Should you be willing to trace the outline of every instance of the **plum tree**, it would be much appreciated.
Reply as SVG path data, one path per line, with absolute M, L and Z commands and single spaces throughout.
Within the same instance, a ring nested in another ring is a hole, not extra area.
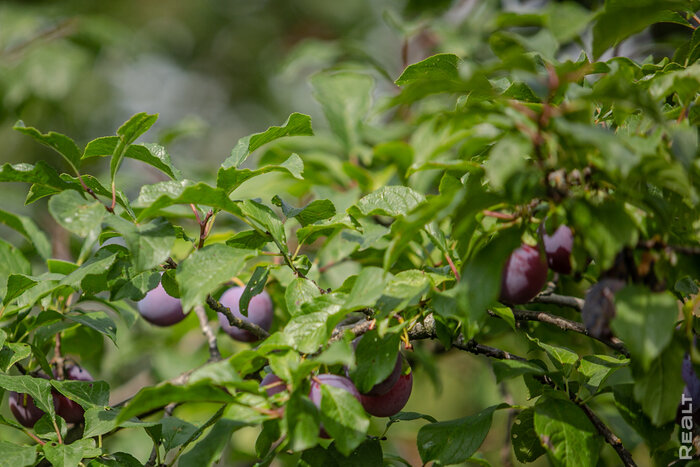
M 183 312 L 182 306 L 180 300 L 167 294 L 167 293 L 160 282 L 157 287 L 149 291 L 143 299 L 139 301 L 137 307 L 139 312 L 144 319 L 153 324 L 161 327 L 170 326 L 183 320 L 186 316 Z
M 54 405 L 56 409 L 56 413 L 69 423 L 80 423 L 84 417 L 84 410 L 80 405 L 61 394 L 54 393 Z M 64 375 L 66 380 L 83 381 L 94 381 L 92 375 L 85 369 L 77 365 L 66 365 Z
M 377 417 L 388 417 L 396 414 L 401 411 L 408 401 L 412 392 L 413 380 L 413 374 L 411 370 L 409 373 L 400 375 L 395 384 L 384 394 L 378 395 L 360 394 L 360 400 L 361 404 L 368 413 Z
M 26 427 L 30 428 L 34 426 L 39 419 L 46 413 L 36 406 L 32 397 L 27 394 L 19 393 L 13 391 L 9 393 L 9 407 L 12 413 L 19 423 Z
M 272 301 L 268 293 L 264 291 L 251 299 L 248 308 L 248 317 L 245 317 L 240 311 L 239 301 L 245 289 L 244 287 L 232 287 L 223 294 L 220 299 L 221 304 L 229 308 L 234 316 L 246 321 L 256 324 L 265 330 L 269 330 L 272 324 L 273 318 L 273 306 Z M 219 320 L 221 328 L 230 336 L 236 340 L 244 342 L 254 342 L 259 340 L 256 336 L 246 330 L 241 329 L 235 326 L 231 326 L 223 313 L 219 313 Z
M 526 303 L 536 296 L 545 284 L 547 276 L 547 265 L 542 259 L 538 248 L 524 244 L 511 253 L 503 269 L 501 280 L 501 285 L 500 300 L 505 303 L 512 304 L 522 304 Z
M 269 373 L 261 380 L 260 387 L 264 389 L 269 397 L 270 397 L 285 390 L 286 386 L 283 380 L 273 373 Z
M 567 274 L 571 273 L 571 254 L 573 246 L 573 231 L 567 226 L 561 224 L 551 236 L 543 232 L 542 238 L 549 268 L 554 271 L 563 274 Z

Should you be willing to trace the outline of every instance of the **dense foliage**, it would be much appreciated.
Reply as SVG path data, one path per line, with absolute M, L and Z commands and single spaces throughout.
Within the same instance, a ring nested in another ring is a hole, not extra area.
M 700 271 L 700 155 L 698 151 L 700 64 L 697 1 L 607 1 L 596 13 L 574 3 L 551 3 L 546 9 L 519 14 L 474 4 L 466 23 L 480 26 L 469 31 L 437 24 L 436 30 L 471 36 L 459 54 L 437 53 L 408 66 L 392 83 L 379 62 L 371 69 L 341 64 L 314 75 L 309 82 L 329 128 L 295 112 L 285 122 L 240 139 L 213 174 L 201 181 L 183 176 L 161 144 L 143 142 L 159 115 L 138 112 L 114 132 L 81 146 L 68 136 L 18 121 L 13 129 L 56 151 L 55 157 L 36 162 L 0 165 L 0 181 L 29 184 L 26 204 L 44 203 L 58 227 L 72 234 L 73 260 L 54 258 L 50 237 L 29 217 L 0 209 L 0 221 L 27 239 L 21 246 L 0 239 L 0 384 L 14 417 L 0 415 L 0 423 L 25 434 L 24 441 L 0 441 L 0 465 L 34 465 L 44 459 L 53 465 L 143 465 L 125 445 L 113 450 L 108 439 L 122 430 L 134 430 L 153 441 L 149 465 L 210 465 L 217 461 L 237 430 L 257 426 L 257 465 L 400 465 L 408 462 L 382 449 L 395 424 L 423 423 L 415 441 L 422 462 L 489 464 L 479 451 L 498 412 L 509 413 L 505 462 L 547 460 L 556 465 L 663 465 L 694 456 L 694 418 L 700 402 L 700 353 L 695 345 Z M 85 370 L 110 357 L 101 346 L 117 345 L 117 333 L 138 336 L 138 323 L 167 328 L 176 343 L 183 325 L 195 319 L 203 338 L 188 341 L 193 359 L 171 364 L 183 371 L 139 387 L 125 400 L 114 401 L 108 384 Z M 461 418 L 438 421 L 429 414 L 403 411 L 421 366 L 434 370 L 439 354 L 449 350 L 468 358 L 488 358 L 504 401 Z M 688 30 L 673 54 L 638 61 L 622 56 L 599 60 L 630 36 L 662 20 Z M 120 168 L 128 158 L 156 169 L 168 180 L 143 185 L 135 198 L 125 194 Z M 386 17 L 399 32 L 429 27 Z M 103 177 L 87 173 L 102 158 L 109 169 Z M 371 423 L 371 415 L 390 418 L 386 424 Z

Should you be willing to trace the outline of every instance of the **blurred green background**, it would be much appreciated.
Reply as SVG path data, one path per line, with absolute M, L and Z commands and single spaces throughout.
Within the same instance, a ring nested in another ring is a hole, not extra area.
M 238 138 L 281 123 L 294 111 L 312 115 L 315 131 L 322 135 L 325 122 L 320 108 L 311 95 L 308 79 L 313 73 L 330 67 L 360 69 L 376 77 L 375 102 L 397 91 L 392 82 L 406 65 L 441 51 L 466 56 L 488 56 L 486 38 L 499 11 L 544 8 L 547 1 L 350 0 L 342 1 L 315 0 L 149 1 L 126 0 L 117 2 L 4 0 L 0 7 L 0 163 L 34 162 L 49 158 L 54 165 L 62 163 L 50 151 L 11 129 L 18 119 L 43 131 L 53 130 L 69 135 L 82 145 L 97 137 L 113 133 L 118 126 L 136 112 L 160 113 L 160 119 L 144 139 L 166 145 L 174 162 L 189 178 L 210 181 Z M 83 363 L 95 377 L 109 381 L 115 403 L 135 393 L 141 387 L 176 375 L 205 361 L 207 356 L 194 315 L 173 328 L 162 331 L 139 320 L 133 329 L 118 329 L 118 348 L 83 327 L 64 338 L 64 351 L 83 354 Z M 487 360 L 454 351 L 437 355 L 437 368 L 431 367 L 433 344 L 420 345 L 411 356 L 416 370 L 414 393 L 406 410 L 422 412 L 443 420 L 469 415 L 504 399 L 503 389 L 497 385 Z M 46 211 L 46 199 L 23 207 L 27 186 L 22 184 L 2 184 L 2 209 L 32 216 L 54 238 L 54 256 L 69 259 L 74 253 Z M 617 51 L 638 58 L 668 52 L 674 41 L 673 27 L 646 32 Z M 420 465 L 414 438 L 423 421 L 400 423 L 391 427 L 384 452 L 398 454 L 416 465 Z M 237 431 L 220 465 L 253 465 L 256 428 Z M 133 199 L 141 185 L 161 180 L 160 175 L 137 162 L 125 160 L 119 176 L 122 189 Z M 105 441 L 113 450 L 126 449 L 145 461 L 151 451 L 150 439 L 140 430 L 125 430 Z M 501 465 L 508 413 L 499 411 L 482 451 L 494 465 Z M 209 411 L 191 407 L 175 412 L 181 418 L 201 422 Z M 273 175 L 265 179 L 271 186 L 247 186 L 259 196 L 280 191 Z M 105 174 L 107 159 L 86 164 L 85 171 L 96 175 Z M 527 391 L 513 382 L 506 395 L 522 403 Z M 16 244 L 23 243 L 9 230 L 0 227 L 0 235 Z M 220 344 L 226 353 L 243 347 L 222 338 Z M 382 434 L 385 421 L 374 418 L 373 434 Z M 516 351 L 518 344 L 508 341 L 496 344 Z M 598 7 L 602 1 L 580 1 L 588 8 Z M 16 433 L 0 429 L 0 438 L 16 437 Z M 632 433 L 621 433 L 635 445 L 637 441 Z M 563 51 L 577 57 L 580 48 Z M 339 278 L 351 274 L 339 268 Z M 9 414 L 4 401 L 1 412 Z

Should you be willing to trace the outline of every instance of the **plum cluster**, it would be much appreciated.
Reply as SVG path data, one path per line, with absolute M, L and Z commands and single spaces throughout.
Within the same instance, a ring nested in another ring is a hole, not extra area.
M 546 263 L 538 248 L 525 244 L 513 251 L 507 260 L 502 273 L 500 299 L 504 303 L 515 305 L 527 303 L 538 294 L 546 283 L 548 267 L 554 271 L 563 274 L 568 274 L 572 271 L 571 262 L 571 254 L 573 246 L 573 234 L 569 226 L 561 225 L 551 236 L 542 231 L 542 241 L 544 248 Z
M 45 413 L 35 405 L 33 398 L 27 394 L 14 392 L 10 392 L 9 399 L 9 408 L 19 423 L 26 427 L 32 428 L 36 423 Z M 83 421 L 84 415 L 84 410 L 80 405 L 54 390 L 52 392 L 54 406 L 57 414 L 63 418 L 66 422 L 73 423 L 79 423 Z M 77 365 L 67 365 L 64 369 L 64 376 L 66 380 L 85 381 L 93 381 L 93 378 L 88 371 Z M 41 378 L 50 379 L 44 374 L 39 374 Z M 54 378 L 58 372 L 54 369 Z

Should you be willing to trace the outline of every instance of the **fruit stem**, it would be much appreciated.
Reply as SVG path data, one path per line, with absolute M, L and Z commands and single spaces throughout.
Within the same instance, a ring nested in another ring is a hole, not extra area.
M 23 429 L 23 432 L 28 436 L 34 440 L 36 442 L 41 445 L 43 445 L 46 443 L 40 439 L 35 435 L 28 430 L 27 429 Z

